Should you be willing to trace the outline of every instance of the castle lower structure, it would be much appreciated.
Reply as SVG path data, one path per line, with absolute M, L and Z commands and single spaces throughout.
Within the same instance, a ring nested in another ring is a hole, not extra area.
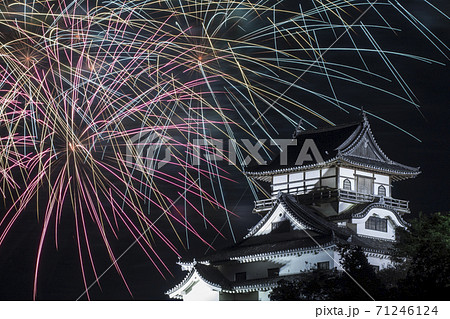
M 362 120 L 356 123 L 328 128 L 304 131 L 296 130 L 293 137 L 293 144 L 270 163 L 246 170 L 247 177 L 259 182 L 266 182 L 271 184 L 271 198 L 255 201 L 254 213 L 263 216 L 241 241 L 230 247 L 192 260 L 179 260 L 179 266 L 188 273 L 181 282 L 166 293 L 172 298 L 187 300 L 269 300 L 269 294 L 281 279 L 290 280 L 300 278 L 303 272 L 315 269 L 340 269 L 337 245 L 344 243 L 361 247 L 365 253 L 370 264 L 377 269 L 386 268 L 391 262 L 387 251 L 395 240 L 395 228 L 407 226 L 401 216 L 409 212 L 408 201 L 392 198 L 392 182 L 416 177 L 420 173 L 418 168 L 406 166 L 390 160 L 380 148 L 376 142 L 365 114 Z

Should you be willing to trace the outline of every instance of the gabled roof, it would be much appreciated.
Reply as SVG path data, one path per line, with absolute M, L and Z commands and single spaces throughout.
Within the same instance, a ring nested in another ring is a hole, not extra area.
M 187 290 L 201 280 L 202 281 L 213 289 L 220 291 L 224 289 L 230 289 L 231 285 L 230 283 L 217 268 L 210 266 L 198 263 L 194 263 L 193 267 L 190 270 L 186 277 L 177 285 L 165 293 L 172 298 L 181 298 L 182 292 Z
M 363 218 L 368 214 L 371 209 L 376 208 L 380 208 L 385 209 L 393 213 L 401 225 L 405 227 L 409 226 L 408 224 L 395 209 L 388 205 L 386 205 L 381 202 L 370 202 L 372 203 L 357 204 L 353 205 L 338 215 L 328 217 L 328 220 L 333 221 L 341 221 L 355 219 L 359 219 Z
M 209 263 L 214 264 L 242 259 L 264 259 L 273 256 L 309 251 L 314 251 L 321 250 L 325 247 L 333 246 L 333 238 L 332 234 L 322 235 L 305 231 L 292 231 L 288 233 L 270 234 L 252 237 L 244 240 L 230 247 L 199 258 L 199 260 L 207 260 Z
M 323 234 L 330 234 L 331 230 L 332 224 L 321 217 L 318 212 L 308 206 L 302 204 L 297 202 L 294 196 L 280 192 L 277 198 L 277 202 L 285 208 L 286 212 L 286 217 L 298 228 L 304 228 Z M 278 205 L 276 203 L 272 208 L 270 212 L 265 215 L 250 231 L 244 238 L 248 238 L 256 234 L 263 226 L 267 224 L 276 211 Z
M 367 238 L 358 236 L 354 231 L 346 227 L 340 227 L 334 222 L 324 217 L 318 212 L 311 208 L 296 201 L 295 196 L 287 194 L 281 194 L 275 207 L 261 219 L 259 223 L 252 228 L 243 240 L 228 248 L 217 251 L 205 256 L 196 259 L 197 263 L 213 264 L 243 259 L 263 259 L 272 256 L 310 251 L 322 250 L 332 246 L 338 243 L 347 243 L 360 246 L 368 251 L 378 252 L 383 254 L 387 252 L 391 244 L 388 240 Z M 282 205 L 285 209 L 286 214 L 290 215 L 290 221 L 308 224 L 309 228 L 280 233 L 271 233 L 255 236 L 256 232 L 269 222 L 271 215 L 275 214 L 278 205 Z
M 368 121 L 365 114 L 362 120 L 358 122 L 327 128 L 303 131 L 296 134 L 296 146 L 290 146 L 287 151 L 287 160 L 286 165 L 281 165 L 281 155 L 276 156 L 268 165 L 262 165 L 246 168 L 246 174 L 251 177 L 268 181 L 268 176 L 322 167 L 331 166 L 337 163 L 354 167 L 358 167 L 368 170 L 382 172 L 391 175 L 396 180 L 414 177 L 420 173 L 419 168 L 411 167 L 390 160 L 384 153 L 378 145 L 373 135 Z M 317 158 L 305 163 L 298 163 L 300 151 L 306 140 L 312 140 L 316 146 L 322 158 L 320 162 Z
M 203 276 L 209 276 L 206 274 L 215 274 L 220 273 L 215 266 L 207 266 L 203 265 L 200 267 L 196 267 L 191 270 L 183 281 L 179 284 L 165 293 L 172 298 L 177 298 L 181 299 L 184 291 L 189 289 L 195 282 L 190 282 L 200 271 L 203 275 L 199 279 L 218 290 L 228 293 L 244 293 L 254 291 L 267 290 L 276 287 L 281 279 L 286 280 L 290 280 L 301 279 L 304 275 L 303 273 L 278 277 L 272 277 L 262 278 L 240 281 L 230 281 L 221 275 L 218 276 L 214 275 L 211 279 L 206 282 L 203 278 Z
M 189 272 L 183 281 L 166 293 L 173 298 L 182 298 L 183 294 L 200 281 L 211 287 L 211 289 L 228 293 L 246 292 L 273 288 L 279 279 L 286 279 L 292 276 L 286 276 L 240 281 L 230 281 L 220 272 L 217 266 L 232 263 L 242 263 L 269 260 L 275 257 L 283 257 L 308 253 L 312 253 L 332 249 L 341 244 L 361 247 L 365 252 L 383 256 L 387 255 L 392 246 L 392 241 L 368 237 L 359 236 L 352 230 L 346 227 L 340 227 L 330 218 L 326 218 L 312 208 L 298 202 L 295 196 L 280 193 L 275 206 L 255 227 L 250 230 L 243 240 L 230 247 L 212 253 L 189 262 L 185 261 L 178 263 Z M 277 213 L 280 206 L 284 209 L 285 214 L 291 223 L 306 226 L 298 229 L 279 233 L 271 232 L 260 235 L 255 235 L 265 224 L 271 222 L 271 217 Z M 342 218 L 361 218 L 373 207 L 379 207 L 380 203 L 356 205 L 339 217 Z

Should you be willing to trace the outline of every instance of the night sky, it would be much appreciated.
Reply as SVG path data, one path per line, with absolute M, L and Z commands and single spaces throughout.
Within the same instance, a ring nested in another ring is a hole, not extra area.
M 406 52 L 434 60 L 439 63 L 427 63 L 393 55 L 391 61 L 414 93 L 421 108 L 417 109 L 401 100 L 366 89 L 358 90 L 342 81 L 335 80 L 334 87 L 337 97 L 395 124 L 416 137 L 412 137 L 389 124 L 369 115 L 369 120 L 375 137 L 382 150 L 393 160 L 409 166 L 420 167 L 422 173 L 415 179 L 395 182 L 392 197 L 410 201 L 411 214 L 405 220 L 418 216 L 421 211 L 426 214 L 449 211 L 449 156 L 450 84 L 449 60 L 419 32 L 413 28 L 397 13 L 387 10 L 384 16 L 392 25 L 403 30 L 397 34 L 381 30 L 376 36 L 383 49 L 390 51 Z M 163 272 L 165 278 L 159 273 L 138 246 L 134 245 L 128 250 L 134 239 L 125 231 L 121 231 L 119 240 L 111 242 L 118 256 L 125 251 L 119 262 L 132 294 L 127 289 L 114 267 L 105 272 L 111 264 L 99 237 L 93 231 L 91 241 L 98 273 L 103 274 L 99 285 L 94 285 L 90 290 L 91 300 L 168 300 L 164 293 L 187 275 L 176 266 L 177 257 L 167 250 L 157 238 L 154 245 L 172 273 Z M 35 259 L 42 223 L 33 212 L 33 207 L 28 207 L 29 214 L 22 214 L 0 248 L 0 300 L 32 300 Z M 73 231 L 73 214 L 67 214 L 58 227 L 64 235 L 60 237 L 58 250 L 50 239 L 45 243 L 38 286 L 38 300 L 86 300 Z M 236 240 L 240 239 L 260 218 L 251 214 L 254 197 L 244 177 L 232 166 L 222 165 L 234 182 L 224 182 L 224 194 L 228 203 L 227 207 L 236 214 L 230 218 Z M 448 19 L 419 0 L 407 2 L 408 9 L 446 44 L 450 43 Z M 192 221 L 204 238 L 217 249 L 234 243 L 224 213 L 212 210 L 207 212 L 213 223 L 222 231 L 226 238 L 222 238 L 209 226 L 205 229 L 202 218 L 192 216 Z M 352 122 L 360 118 L 360 110 L 347 108 L 348 112 L 325 104 L 317 98 L 299 95 L 297 90 L 286 92 L 289 97 L 300 99 L 337 124 Z M 266 115 L 278 132 L 272 131 L 272 138 L 290 138 L 294 129 L 293 123 L 288 123 L 276 112 L 268 111 Z M 184 256 L 200 255 L 212 250 L 193 235 L 189 235 L 189 248 L 178 245 L 180 254 Z M 301 79 L 301 85 L 312 89 L 325 84 L 310 74 Z M 341 59 L 344 64 L 348 57 L 338 52 L 326 52 L 323 58 L 335 61 Z M 385 73 L 378 59 L 366 60 L 372 72 Z M 431 1 L 446 14 L 450 14 L 450 4 L 447 0 Z M 301 114 L 318 128 L 329 125 L 314 116 Z M 157 226 L 171 234 L 171 239 L 176 241 L 168 223 L 162 219 Z M 401 90 L 396 85 L 379 81 L 379 85 L 400 94 Z M 378 16 L 370 11 L 362 20 L 367 25 Z M 450 52 L 440 43 L 439 48 L 449 57 Z M 93 281 L 93 276 L 88 276 L 88 287 Z M 336 45 L 347 46 L 346 39 Z M 297 1 L 288 1 L 289 5 L 296 5 Z M 180 236 L 185 236 L 181 227 Z M 51 231 L 48 238 L 55 236 Z

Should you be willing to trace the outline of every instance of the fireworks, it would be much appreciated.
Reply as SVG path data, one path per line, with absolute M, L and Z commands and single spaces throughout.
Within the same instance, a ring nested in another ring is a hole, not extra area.
M 233 234 L 221 181 L 228 178 L 217 162 L 218 157 L 227 160 L 228 155 L 211 142 L 217 135 L 235 140 L 238 135 L 256 139 L 260 133 L 270 138 L 277 129 L 269 119 L 273 114 L 294 126 L 303 118 L 305 125 L 313 126 L 312 117 L 334 124 L 314 107 L 313 101 L 348 112 L 361 107 L 339 98 L 335 82 L 370 89 L 417 106 L 413 93 L 390 60 L 390 54 L 430 62 L 424 57 L 384 51 L 372 34 L 379 29 L 394 33 L 400 31 L 390 25 L 379 10 L 388 5 L 408 20 L 446 57 L 447 47 L 398 2 L 344 1 L 277 2 L 265 1 L 126 1 L 122 4 L 111 1 L 65 1 L 1 2 L 0 9 L 0 143 L 1 195 L 5 199 L 6 211 L 0 217 L 0 245 L 30 204 L 36 201 L 42 230 L 37 252 L 34 281 L 34 294 L 36 298 L 40 260 L 50 228 L 54 228 L 56 246 L 58 242 L 58 222 L 68 214 L 73 214 L 79 260 L 87 293 L 89 274 L 99 277 L 86 225 L 93 223 L 116 270 L 123 276 L 110 240 L 117 240 L 120 228 L 125 227 L 162 275 L 170 271 L 159 256 L 158 249 L 168 249 L 179 255 L 177 245 L 154 224 L 162 215 L 171 223 L 180 243 L 185 242 L 176 231 L 178 225 L 208 244 L 191 224 L 185 211 L 175 204 L 179 200 L 204 218 L 205 224 L 220 232 L 207 216 L 208 207 L 215 207 L 227 216 L 232 238 Z M 391 78 L 370 70 L 367 62 L 376 56 L 386 67 Z M 237 145 L 236 153 L 241 164 L 245 155 L 242 146 Z M 374 85 L 371 80 L 377 83 L 385 81 L 396 89 L 388 91 L 383 84 Z M 363 17 L 370 14 L 371 23 L 363 24 Z M 156 237 L 165 247 L 154 247 Z M 203 209 L 198 209 L 194 201 L 201 201 Z M 335 57 L 346 53 L 347 59 Z M 194 138 L 204 143 L 193 143 Z

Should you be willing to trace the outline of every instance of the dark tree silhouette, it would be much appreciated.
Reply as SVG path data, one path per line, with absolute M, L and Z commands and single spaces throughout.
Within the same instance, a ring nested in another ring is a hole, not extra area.
M 448 300 L 450 293 L 450 214 L 435 213 L 429 216 L 422 215 L 412 221 L 409 229 L 397 229 L 397 242 L 392 253 L 393 260 L 397 262 L 397 273 L 403 271 L 404 277 L 398 278 L 397 287 L 393 287 L 393 292 L 397 293 L 396 299 L 413 300 Z
M 278 287 L 275 288 L 270 295 L 270 300 L 368 300 L 375 299 L 384 295 L 385 291 L 384 287 L 378 279 L 374 269 L 368 262 L 364 253 L 360 247 L 341 246 L 339 249 L 341 256 L 341 264 L 344 271 L 330 270 L 332 271 L 316 270 L 302 274 L 298 279 L 291 281 L 281 280 Z

